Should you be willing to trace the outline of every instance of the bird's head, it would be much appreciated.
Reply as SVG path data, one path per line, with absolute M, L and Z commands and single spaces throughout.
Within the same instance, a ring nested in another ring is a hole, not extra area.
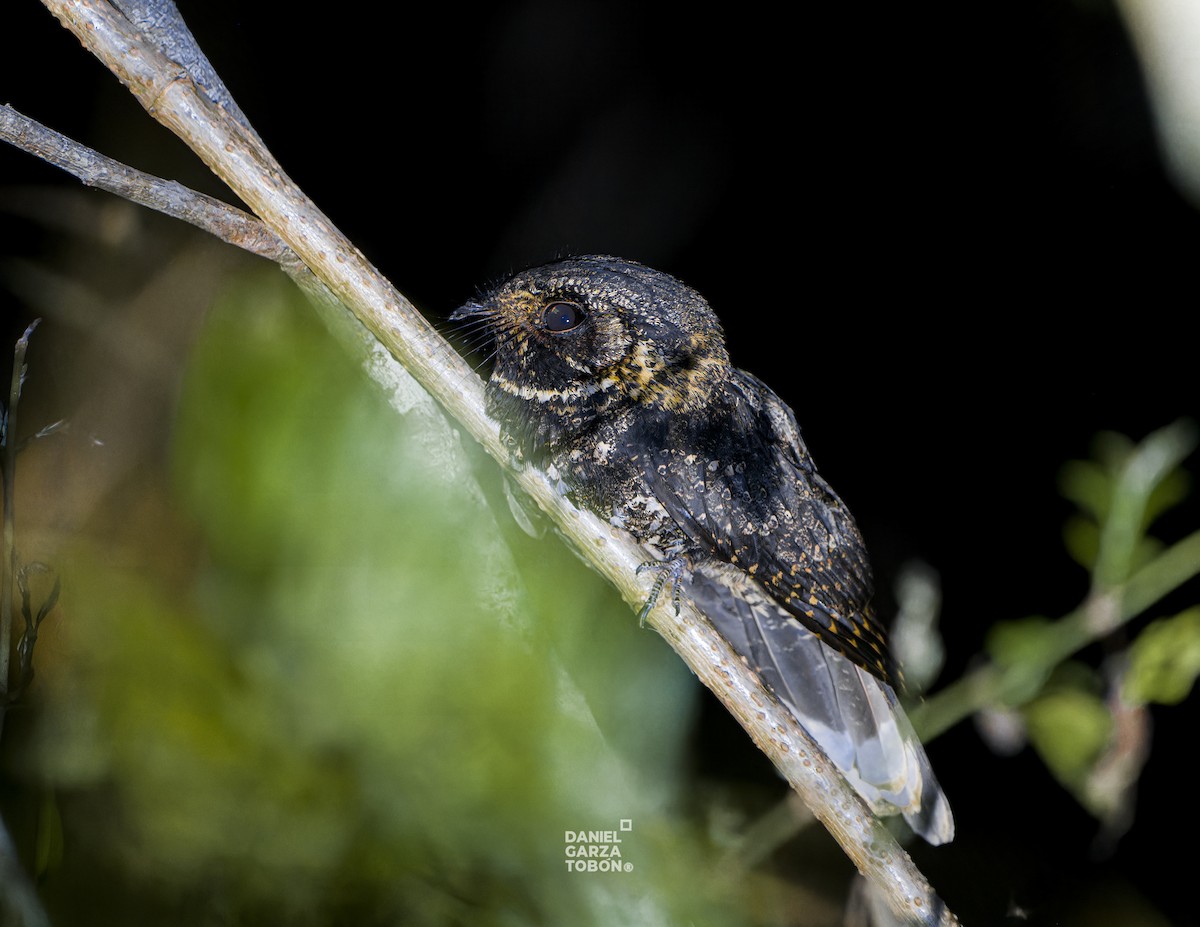
M 495 341 L 494 367 L 489 382 L 489 395 L 511 412 L 514 398 L 527 407 L 522 414 L 536 418 L 546 416 L 577 424 L 594 419 L 597 414 L 634 406 L 686 412 L 702 409 L 715 387 L 728 375 L 728 358 L 720 325 L 703 297 L 671 276 L 624 259 L 585 255 L 522 271 L 453 314 L 451 320 L 479 320 Z

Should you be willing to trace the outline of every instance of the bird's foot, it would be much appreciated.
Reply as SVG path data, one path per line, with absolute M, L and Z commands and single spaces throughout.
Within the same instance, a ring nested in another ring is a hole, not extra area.
M 640 574 L 644 570 L 651 569 L 659 571 L 648 597 L 638 615 L 639 627 L 644 627 L 647 616 L 657 603 L 663 589 L 668 581 L 672 584 L 672 602 L 677 616 L 681 609 L 681 578 L 687 562 L 681 557 L 666 561 L 651 560 L 640 564 L 636 572 Z

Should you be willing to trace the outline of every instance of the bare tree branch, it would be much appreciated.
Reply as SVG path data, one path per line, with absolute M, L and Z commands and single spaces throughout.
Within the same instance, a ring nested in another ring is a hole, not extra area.
M 167 58 L 182 65 L 211 101 L 224 109 L 249 132 L 258 136 L 191 33 L 174 3 L 160 0 L 114 0 L 113 4 L 143 36 L 154 41 Z
M 129 88 L 151 115 L 178 135 L 316 275 L 373 335 L 503 467 L 511 466 L 499 438 L 499 425 L 484 412 L 483 384 L 467 364 L 291 181 L 227 99 L 216 105 L 203 88 L 209 84 L 163 52 L 165 34 L 178 35 L 163 11 L 174 12 L 170 2 L 120 2 L 123 15 L 103 0 L 43 0 L 44 5 Z M 653 611 L 648 620 L 727 707 L 820 819 L 867 878 L 885 895 L 891 908 L 906 921 L 934 924 L 956 922 L 910 859 L 803 730 L 687 599 L 678 616 L 667 601 Z M 631 538 L 590 513 L 575 509 L 542 473 L 527 468 L 511 474 L 520 487 L 536 501 L 575 548 L 637 608 L 647 599 L 650 580 L 636 573 L 645 556 Z M 188 34 L 182 44 L 195 47 Z
M 135 169 L 74 141 L 20 113 L 7 104 L 0 104 L 0 137 L 73 175 L 86 185 L 112 193 L 203 229 L 221 240 L 278 263 L 288 260 L 289 248 L 254 216 L 214 198 L 190 189 L 175 181 L 163 179 Z

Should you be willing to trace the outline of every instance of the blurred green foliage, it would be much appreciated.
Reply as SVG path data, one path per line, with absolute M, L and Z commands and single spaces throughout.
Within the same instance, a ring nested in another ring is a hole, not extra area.
M 1021 705 L 1037 695 L 1048 680 L 1057 662 L 1053 643 L 1058 631 L 1053 622 L 1045 617 L 1035 616 L 998 623 L 989 629 L 986 640 L 986 648 L 994 663 L 1006 673 L 1007 685 L 1002 695 L 1003 703 L 1010 707 Z
M 1029 739 L 1055 777 L 1079 795 L 1084 791 L 1088 776 L 1110 742 L 1114 727 L 1109 709 L 1096 692 L 1077 682 L 1051 687 L 1025 705 L 1023 713 Z
M 1080 509 L 1065 523 L 1064 539 L 1073 558 L 1092 573 L 1097 582 L 1111 584 L 1124 581 L 1133 571 L 1151 561 L 1163 544 L 1147 532 L 1152 524 L 1162 514 L 1185 499 L 1190 491 L 1190 477 L 1178 464 L 1194 442 L 1190 425 L 1180 424 L 1157 435 L 1158 440 L 1145 446 L 1141 455 L 1136 444 L 1127 436 L 1104 431 L 1095 438 L 1092 459 L 1067 462 L 1060 474 L 1060 492 Z
M 1125 436 L 1107 433 L 1097 436 L 1091 460 L 1069 462 L 1061 471 L 1061 492 L 1079 508 L 1066 524 L 1065 543 L 1073 558 L 1090 572 L 1091 591 L 1078 610 L 1058 620 L 1036 617 L 999 623 L 988 631 L 987 650 L 993 662 L 973 681 L 960 685 L 959 695 L 970 690 L 973 697 L 961 699 L 957 710 L 1017 710 L 1024 733 L 1053 774 L 1105 827 L 1127 827 L 1131 798 L 1151 739 L 1147 716 L 1139 710 L 1148 703 L 1177 704 L 1187 697 L 1200 671 L 1200 609 L 1191 608 L 1179 615 L 1135 625 L 1129 623 L 1158 606 L 1162 598 L 1200 573 L 1200 531 L 1169 547 L 1149 532 L 1157 519 L 1187 498 L 1191 483 L 1181 465 L 1196 446 L 1196 428 L 1189 422 L 1177 422 L 1136 443 Z M 1073 657 L 1087 644 L 1108 638 L 1108 654 L 1099 668 Z
M 152 911 L 177 924 L 739 924 L 750 906 L 701 830 L 681 814 L 680 769 L 697 687 L 684 666 L 660 640 L 639 628 L 625 604 L 555 539 L 506 541 L 470 474 L 471 449 L 435 454 L 419 419 L 397 415 L 343 356 L 288 285 L 271 275 L 242 283 L 211 314 L 186 371 L 171 443 L 176 506 L 168 519 L 137 528 L 146 548 L 184 546 L 195 554 L 182 576 L 155 569 L 154 560 L 80 539 L 62 570 L 65 642 L 38 693 L 37 720 L 20 744 L 20 774 L 45 788 L 37 867 L 55 923 L 131 923 Z M 621 818 L 633 823 L 621 836 L 623 872 L 568 872 L 564 831 L 618 831 Z
M 1176 616 L 1157 620 L 1146 627 L 1130 647 L 1130 663 L 1124 690 L 1125 697 L 1138 704 L 1157 703 L 1172 706 L 1183 701 L 1190 693 L 1200 672 L 1200 608 L 1191 608 Z

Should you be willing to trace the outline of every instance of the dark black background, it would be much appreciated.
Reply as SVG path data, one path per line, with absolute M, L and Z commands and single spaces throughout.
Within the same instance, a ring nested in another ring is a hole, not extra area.
M 964 672 L 993 621 L 1069 611 L 1086 592 L 1086 575 L 1065 556 L 1060 529 L 1069 510 L 1055 488 L 1061 462 L 1084 455 L 1099 428 L 1137 437 L 1196 410 L 1193 271 L 1200 251 L 1200 219 L 1163 174 L 1138 67 L 1110 4 L 1060 1 L 973 5 L 821 5 L 788 14 L 714 7 L 712 13 L 623 2 L 506 3 L 482 11 L 451 4 L 373 9 L 370 21 L 308 16 L 282 4 L 180 3 L 218 72 L 287 171 L 394 282 L 436 321 L 506 271 L 568 252 L 618 253 L 672 272 L 705 293 L 725 323 L 735 361 L 767 380 L 794 408 L 817 463 L 859 517 L 884 589 L 904 561 L 920 557 L 942 574 L 949 681 Z M 1196 699 L 1156 714 L 1155 749 L 1142 781 L 1137 824 L 1110 856 L 1094 856 L 1095 826 L 1031 753 L 996 758 L 968 725 L 939 738 L 930 751 L 957 812 L 960 837 L 949 849 L 913 851 L 941 893 L 969 924 L 1002 923 L 1011 903 L 1050 923 L 1065 901 L 1129 884 L 1180 923 L 1196 923 L 1189 895 L 1190 856 L 1163 843 L 1196 827 L 1189 746 L 1197 718 Z M 5 5 L 0 100 L 116 157 L 222 196 L 222 187 L 34 2 Z M 0 184 L 71 183 L 23 153 L 1 148 Z M 0 215 L 4 254 L 32 255 L 47 245 L 40 229 Z M 718 764 L 700 743 L 696 763 L 706 773 L 766 775 L 751 747 Z M 741 743 L 714 710 L 705 731 L 732 751 Z M 1194 527 L 1194 510 L 1166 522 L 1163 532 L 1176 538 Z M 0 293 L 16 329 L 25 313 L 18 294 Z

